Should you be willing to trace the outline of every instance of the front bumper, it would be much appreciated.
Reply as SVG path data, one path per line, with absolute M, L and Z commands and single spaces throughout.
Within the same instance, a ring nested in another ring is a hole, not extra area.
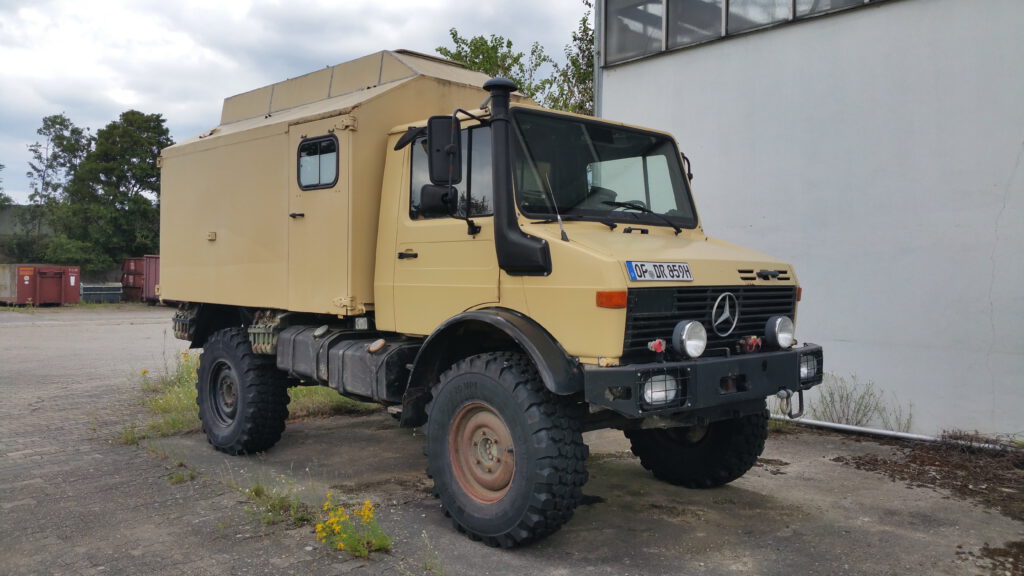
M 690 417 L 685 420 L 712 421 L 739 416 L 764 409 L 762 400 L 783 390 L 802 391 L 822 383 L 823 350 L 819 345 L 806 344 L 788 350 L 696 359 L 680 362 L 665 362 L 609 367 L 584 366 L 585 399 L 593 406 L 608 408 L 629 418 L 643 418 L 654 415 L 676 417 Z M 663 382 L 667 376 L 676 382 L 678 392 L 671 401 L 653 405 L 644 400 L 643 386 L 653 375 Z M 801 362 L 805 369 L 801 376 Z

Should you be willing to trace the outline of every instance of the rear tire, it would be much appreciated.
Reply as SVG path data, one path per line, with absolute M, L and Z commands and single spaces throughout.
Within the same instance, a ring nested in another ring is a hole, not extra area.
M 288 415 L 287 405 L 290 400 L 284 378 L 276 369 L 273 358 L 254 354 L 245 328 L 238 327 L 220 330 L 210 336 L 200 357 L 197 386 L 197 400 L 202 427 L 210 444 L 220 451 L 233 455 L 265 451 L 274 445 L 282 435 Z
M 525 544 L 553 533 L 571 518 L 582 497 L 581 487 L 588 477 L 584 466 L 588 448 L 583 444 L 579 420 L 571 416 L 574 405 L 547 390 L 530 360 L 521 354 L 502 352 L 477 355 L 459 361 L 443 374 L 433 391 L 433 398 L 427 407 L 426 448 L 429 475 L 434 479 L 434 491 L 457 529 L 491 546 L 511 547 Z
M 630 441 L 632 452 L 639 457 L 644 468 L 651 471 L 660 480 L 689 488 L 712 488 L 726 484 L 742 476 L 753 467 L 763 450 L 767 436 L 768 412 L 763 412 L 731 420 L 716 422 L 702 428 L 686 427 L 663 429 L 644 429 L 628 430 L 624 433 Z

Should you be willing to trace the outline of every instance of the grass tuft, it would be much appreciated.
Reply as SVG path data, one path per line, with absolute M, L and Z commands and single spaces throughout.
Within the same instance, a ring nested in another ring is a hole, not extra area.
M 169 436 L 199 431 L 201 427 L 196 399 L 196 386 L 200 354 L 189 351 L 184 351 L 177 356 L 174 369 L 156 378 L 148 369 L 140 372 L 141 387 L 146 395 L 144 405 L 153 417 L 143 425 L 133 422 L 121 432 L 119 439 L 122 443 L 134 445 L 144 438 Z M 380 409 L 378 405 L 355 401 L 342 396 L 332 389 L 318 386 L 305 386 L 289 388 L 290 401 L 289 408 L 290 420 L 330 417 L 336 415 L 366 414 Z
M 262 524 L 271 525 L 285 523 L 295 527 L 307 525 L 313 521 L 313 512 L 310 506 L 303 503 L 295 495 L 282 493 L 272 488 L 268 488 L 258 482 L 244 492 L 250 504 L 247 508 Z

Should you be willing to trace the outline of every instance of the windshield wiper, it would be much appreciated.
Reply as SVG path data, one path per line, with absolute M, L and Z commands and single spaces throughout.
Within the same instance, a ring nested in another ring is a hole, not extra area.
M 581 221 L 585 219 L 582 216 L 574 214 L 561 215 L 561 221 Z M 547 218 L 549 219 L 534 220 L 528 221 L 532 224 L 549 224 L 559 222 L 558 218 Z M 612 231 L 617 228 L 617 224 L 608 220 L 597 220 L 597 222 L 609 227 Z
M 661 214 L 652 210 L 641 204 L 630 202 L 608 201 L 602 201 L 602 204 L 625 209 L 631 209 L 655 216 L 674 229 L 675 235 L 679 235 L 682 231 L 682 229 L 668 218 Z

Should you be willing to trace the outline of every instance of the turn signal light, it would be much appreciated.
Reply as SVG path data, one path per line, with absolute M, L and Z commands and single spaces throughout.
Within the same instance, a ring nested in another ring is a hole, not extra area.
M 596 291 L 596 304 L 598 307 L 605 308 L 619 309 L 627 307 L 627 291 Z

